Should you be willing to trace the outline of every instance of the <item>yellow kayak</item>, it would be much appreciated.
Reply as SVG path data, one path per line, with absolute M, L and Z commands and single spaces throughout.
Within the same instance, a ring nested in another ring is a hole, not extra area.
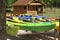
M 18 19 L 17 17 L 13 17 L 13 19 L 6 18 L 6 20 L 11 20 L 17 22 L 23 22 L 23 21 Z
M 58 30 L 59 30 L 59 22 L 55 22 L 56 24 L 55 29 Z
M 41 21 L 47 22 L 45 21 L 47 20 L 40 18 L 38 19 Z

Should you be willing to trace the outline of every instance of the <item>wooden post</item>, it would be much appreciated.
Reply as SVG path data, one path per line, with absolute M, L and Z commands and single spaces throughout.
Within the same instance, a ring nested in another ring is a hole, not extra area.
M 4 29 L 6 24 L 6 17 L 5 19 L 6 15 L 6 11 L 5 7 L 6 9 L 5 0 L 0 0 L 0 40 L 6 40 L 7 38 L 7 37 L 6 33 Z
M 44 6 L 42 6 L 41 9 L 42 17 L 44 14 Z
M 28 13 L 28 5 L 27 7 L 27 15 Z

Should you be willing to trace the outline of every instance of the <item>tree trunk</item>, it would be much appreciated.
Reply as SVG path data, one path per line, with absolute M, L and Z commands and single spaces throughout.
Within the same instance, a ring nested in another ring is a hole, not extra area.
M 6 24 L 6 18 L 5 20 L 6 15 L 6 11 L 5 7 L 6 9 L 5 0 L 0 0 L 0 40 L 6 40 L 7 38 L 7 37 L 6 33 L 4 29 Z

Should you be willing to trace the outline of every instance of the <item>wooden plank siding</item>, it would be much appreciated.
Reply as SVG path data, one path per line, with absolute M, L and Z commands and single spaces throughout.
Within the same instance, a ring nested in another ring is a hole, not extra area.
M 33 5 L 31 6 L 32 5 L 28 6 L 28 10 L 31 11 L 36 11 L 36 6 Z
M 27 13 L 26 8 L 25 10 L 23 5 L 23 7 L 21 6 L 16 6 L 18 7 L 13 7 L 13 14 L 16 15 L 17 14 L 18 15 Z
M 30 14 L 28 13 L 26 12 L 28 11 L 36 11 L 36 6 L 28 6 L 28 10 L 27 11 L 27 6 L 14 6 L 13 9 L 13 14 L 15 15 L 26 14 Z

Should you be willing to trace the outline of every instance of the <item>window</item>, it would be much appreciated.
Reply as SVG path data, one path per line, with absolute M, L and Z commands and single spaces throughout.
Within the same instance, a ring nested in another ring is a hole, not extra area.
M 26 10 L 26 6 L 24 6 L 25 11 Z

